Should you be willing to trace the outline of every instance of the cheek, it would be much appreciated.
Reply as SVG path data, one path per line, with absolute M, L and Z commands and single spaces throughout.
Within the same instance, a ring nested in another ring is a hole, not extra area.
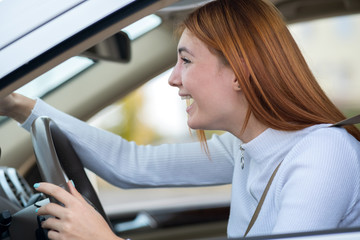
M 198 82 L 196 74 L 194 74 L 192 70 L 184 69 L 183 70 L 181 73 L 182 79 L 182 83 L 185 88 L 189 90 L 193 88 L 196 83 Z
M 189 67 L 188 70 L 185 66 L 182 72 L 183 80 L 183 85 L 188 87 L 189 88 L 196 88 L 198 89 L 207 88 L 211 83 L 212 85 L 211 81 L 213 81 L 214 75 L 213 76 L 211 72 L 209 72 L 209 68 L 207 68 L 196 66 L 198 67 Z

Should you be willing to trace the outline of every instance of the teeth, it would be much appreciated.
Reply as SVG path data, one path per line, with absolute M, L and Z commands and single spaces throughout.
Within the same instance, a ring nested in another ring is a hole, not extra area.
M 189 95 L 185 95 L 187 96 L 181 96 L 182 101 L 183 100 L 186 100 L 186 105 L 189 106 L 194 102 L 193 98 Z
M 187 98 L 186 100 L 186 104 L 188 108 L 194 101 L 192 98 L 191 98 Z
M 191 96 L 187 95 L 189 96 L 181 96 L 181 98 L 182 100 L 191 99 Z

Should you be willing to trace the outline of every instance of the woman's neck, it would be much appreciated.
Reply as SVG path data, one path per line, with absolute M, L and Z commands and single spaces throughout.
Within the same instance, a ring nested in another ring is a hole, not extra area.
M 243 142 L 245 143 L 249 142 L 258 136 L 266 130 L 269 127 L 263 124 L 252 116 L 251 116 L 246 127 L 244 131 L 242 131 L 242 127 L 238 128 L 237 128 L 233 131 L 229 131 Z

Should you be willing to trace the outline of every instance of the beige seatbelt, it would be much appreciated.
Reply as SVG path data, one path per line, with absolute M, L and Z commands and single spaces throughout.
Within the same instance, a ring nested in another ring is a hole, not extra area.
M 360 123 L 360 114 L 353 117 L 349 118 L 348 118 L 342 121 L 336 123 L 330 126 L 331 127 L 340 127 L 346 125 L 351 125 Z
M 251 219 L 247 229 L 244 235 L 245 238 L 249 232 L 254 224 L 258 216 L 264 201 L 269 190 L 273 180 L 282 162 L 283 161 L 281 161 L 272 174 L 269 180 L 263 193 L 255 211 Z M 360 123 L 360 114 L 355 116 L 336 123 L 330 126 L 331 127 L 340 127 L 345 125 L 349 125 L 356 124 Z
M 255 211 L 253 215 L 246 231 L 244 235 L 245 238 L 246 236 L 254 224 L 257 218 L 262 206 L 272 182 L 282 162 L 283 161 L 281 161 L 272 174 L 269 180 L 263 193 Z

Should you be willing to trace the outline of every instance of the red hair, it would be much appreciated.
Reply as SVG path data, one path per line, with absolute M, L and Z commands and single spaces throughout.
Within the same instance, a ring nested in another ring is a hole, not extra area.
M 186 18 L 180 27 L 181 32 L 186 28 L 195 36 L 220 55 L 233 70 L 238 80 L 242 90 L 249 104 L 245 122 L 242 130 L 245 129 L 251 114 L 262 123 L 273 129 L 289 131 L 298 130 L 317 124 L 326 123 L 334 123 L 346 118 L 341 112 L 329 99 L 319 85 L 309 68 L 280 14 L 271 3 L 264 0 L 215 0 L 197 9 Z M 347 131 L 360 141 L 360 131 L 354 126 L 346 126 Z M 204 139 L 204 132 L 198 131 L 200 138 Z M 250 74 L 249 78 L 245 70 L 244 63 Z

